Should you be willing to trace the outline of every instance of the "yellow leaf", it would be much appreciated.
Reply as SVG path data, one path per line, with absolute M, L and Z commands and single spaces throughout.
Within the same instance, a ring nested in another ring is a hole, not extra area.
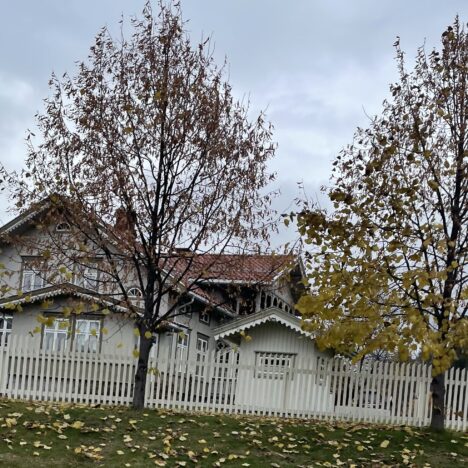
M 138 349 L 134 349 L 132 353 L 135 358 L 138 358 L 139 357 L 139 353 Z
M 116 454 L 117 453 L 119 455 L 124 455 L 124 452 L 121 450 L 117 450 Z
M 388 440 L 384 440 L 380 445 L 380 447 L 384 448 L 388 447 L 389 443 L 389 441 Z
M 140 336 L 140 332 L 138 328 L 134 328 L 133 330 L 133 334 L 136 336 Z
M 150 339 L 152 336 L 152 332 L 148 331 L 146 331 L 144 335 L 146 339 Z
M 71 428 L 78 429 L 78 430 L 82 428 L 84 425 L 84 423 L 80 421 L 76 421 L 70 425 Z
M 359 451 L 362 451 L 366 448 L 364 446 L 360 445 L 358 446 L 357 447 L 358 452 Z

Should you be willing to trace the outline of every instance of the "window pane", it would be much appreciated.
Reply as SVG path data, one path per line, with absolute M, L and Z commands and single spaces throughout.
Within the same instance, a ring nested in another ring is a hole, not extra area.
M 68 341 L 68 335 L 67 331 L 60 330 L 54 330 L 50 329 L 45 331 L 44 336 L 44 346 L 46 350 L 51 351 L 62 351 L 66 349 L 67 339 Z
M 60 332 L 56 334 L 56 342 L 55 344 L 56 346 L 54 350 L 59 351 L 65 350 L 66 346 L 67 338 L 68 338 L 68 334 L 63 332 Z
M 24 270 L 23 273 L 23 281 L 22 288 L 23 292 L 31 291 L 32 290 L 33 280 L 33 275 L 32 271 Z
M 11 333 L 12 325 L 12 316 L 2 314 L 1 316 L 0 314 L 0 346 L 1 344 L 5 344 L 8 342 L 8 338 Z
M 42 272 L 36 272 L 34 275 L 34 279 L 33 288 L 35 289 L 39 289 L 43 287 L 44 285 L 44 280 L 42 274 Z

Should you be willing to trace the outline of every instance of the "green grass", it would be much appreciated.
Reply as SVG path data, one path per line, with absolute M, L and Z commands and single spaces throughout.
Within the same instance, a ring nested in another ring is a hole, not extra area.
M 212 415 L 199 415 L 150 410 L 139 412 L 119 407 L 94 408 L 65 405 L 54 405 L 0 400 L 0 466 L 11 467 L 39 466 L 66 467 L 90 466 L 131 467 L 165 466 L 210 467 L 214 466 L 231 467 L 249 466 L 254 467 L 365 466 L 401 466 L 468 467 L 468 435 L 449 431 L 442 433 L 406 428 L 393 428 L 352 423 L 326 423 L 322 421 L 286 420 L 268 418 Z M 383 441 L 389 441 L 386 449 L 380 446 Z

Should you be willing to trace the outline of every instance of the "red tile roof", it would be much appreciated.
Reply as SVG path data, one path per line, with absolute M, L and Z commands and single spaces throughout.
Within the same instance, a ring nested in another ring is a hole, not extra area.
M 220 255 L 206 254 L 193 257 L 187 276 L 191 280 L 207 280 L 215 282 L 226 282 L 255 283 L 270 282 L 285 270 L 292 268 L 295 258 L 293 255 L 232 255 L 228 254 Z

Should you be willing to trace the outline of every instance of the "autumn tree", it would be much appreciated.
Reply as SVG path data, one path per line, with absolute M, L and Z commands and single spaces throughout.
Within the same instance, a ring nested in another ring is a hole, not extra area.
M 358 359 L 377 350 L 397 351 L 403 360 L 419 355 L 433 365 L 432 395 L 433 407 L 431 426 L 441 429 L 444 424 L 445 372 L 468 345 L 468 128 L 468 34 L 458 19 L 442 34 L 442 50 L 427 51 L 420 47 L 412 70 L 408 70 L 398 40 L 396 46 L 399 81 L 390 86 L 391 98 L 384 101 L 382 114 L 372 119 L 368 128 L 358 128 L 353 143 L 339 154 L 334 162 L 330 187 L 325 189 L 334 208 L 329 212 L 306 202 L 297 219 L 300 232 L 310 246 L 308 261 L 311 290 L 300 300 L 299 307 L 307 321 L 303 325 L 319 334 L 319 345 L 341 351 L 354 351 Z
M 102 252 L 103 260 L 99 267 L 134 317 L 140 338 L 133 404 L 135 408 L 143 407 L 149 355 L 154 336 L 162 323 L 180 312 L 176 301 L 166 309 L 163 305 L 168 297 L 184 297 L 223 252 L 247 252 L 261 241 L 268 241 L 269 197 L 264 187 L 274 178 L 267 170 L 266 163 L 274 154 L 271 127 L 262 114 L 251 120 L 248 104 L 234 99 L 224 68 L 215 65 L 210 39 L 203 41 L 194 48 L 186 31 L 178 3 L 160 2 L 158 13 L 154 14 L 148 1 L 142 16 L 131 21 L 131 36 L 114 38 L 105 27 L 99 32 L 87 60 L 80 62 L 75 75 L 53 76 L 50 81 L 51 95 L 45 101 L 45 112 L 38 114 L 38 138 L 31 133 L 28 139 L 29 152 L 24 173 L 13 194 L 20 209 L 45 199 L 70 227 L 74 235 L 53 240 L 44 249 L 48 258 L 54 257 L 56 250 L 76 262 L 85 261 L 91 250 Z M 130 277 L 142 292 L 142 308 L 136 308 L 126 294 Z M 191 267 L 199 260 L 203 267 Z

